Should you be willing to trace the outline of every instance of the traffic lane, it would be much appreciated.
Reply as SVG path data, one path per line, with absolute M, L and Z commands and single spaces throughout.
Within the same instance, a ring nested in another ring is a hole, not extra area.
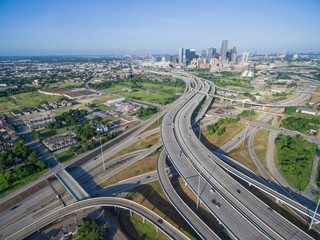
M 143 216 L 148 219 L 151 223 L 161 230 L 170 237 L 174 239 L 188 239 L 187 237 L 165 220 L 150 210 L 136 203 L 129 200 L 118 198 L 108 198 L 99 198 L 84 200 L 68 206 L 52 214 L 48 215 L 40 220 L 31 224 L 24 228 L 17 230 L 15 234 L 9 237 L 11 239 L 20 239 L 28 236 L 38 229 L 39 229 L 60 218 L 78 210 L 88 208 L 94 207 L 109 206 L 114 206 L 134 211 L 138 214 Z

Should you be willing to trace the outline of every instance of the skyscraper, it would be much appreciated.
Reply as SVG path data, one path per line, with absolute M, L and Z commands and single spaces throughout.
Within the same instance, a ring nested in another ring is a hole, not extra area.
M 213 58 L 214 53 L 213 52 L 213 48 L 208 48 L 207 51 L 206 58 L 206 62 L 209 63 L 211 58 Z
M 190 49 L 186 49 L 185 52 L 186 65 L 190 65 L 188 64 L 190 63 L 192 59 L 191 58 L 191 54 Z
M 190 58 L 191 62 L 195 57 L 196 59 L 196 53 L 195 49 L 191 49 L 190 51 L 191 59 Z
M 231 53 L 231 62 L 234 63 L 236 62 L 237 56 L 237 51 L 235 46 L 234 46 Z
M 227 51 L 228 40 L 223 40 L 221 50 L 221 61 L 226 61 L 226 57 Z
M 248 61 L 249 53 L 243 53 L 242 56 L 241 63 L 245 65 L 249 64 L 248 63 Z
M 183 48 L 179 48 L 179 64 L 182 64 L 183 62 Z
M 201 58 L 204 59 L 206 58 L 207 54 L 206 55 L 206 50 L 202 50 L 201 54 Z

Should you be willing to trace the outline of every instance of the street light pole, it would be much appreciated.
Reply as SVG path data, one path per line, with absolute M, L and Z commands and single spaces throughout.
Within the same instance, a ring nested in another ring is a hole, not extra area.
M 106 170 L 105 167 L 104 159 L 102 147 L 101 140 L 102 139 L 100 136 L 100 141 L 101 155 L 101 159 L 103 166 L 104 172 Z
M 199 205 L 199 201 L 200 189 L 200 181 L 202 170 L 202 165 L 200 164 L 199 178 L 198 183 L 198 190 L 197 194 L 198 192 L 197 197 L 197 204 L 196 209 L 198 210 Z

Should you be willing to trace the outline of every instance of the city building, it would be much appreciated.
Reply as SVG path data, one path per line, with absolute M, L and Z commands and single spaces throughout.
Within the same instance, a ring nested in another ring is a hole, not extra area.
M 183 48 L 180 48 L 179 51 L 179 64 L 182 64 L 183 62 Z
M 227 51 L 228 40 L 223 40 L 221 50 L 221 61 L 226 61 Z
M 241 63 L 244 65 L 248 65 L 248 61 L 249 53 L 244 53 L 242 54 Z
M 231 52 L 231 63 L 235 63 L 237 59 L 237 51 L 235 46 L 234 46 Z
M 214 48 L 208 48 L 206 54 L 206 59 L 207 63 L 210 63 L 210 59 L 212 59 L 213 58 L 215 53 L 216 53 L 216 49 Z
M 189 65 L 191 61 L 192 60 L 191 55 L 190 49 L 186 49 L 185 51 L 185 55 L 186 65 Z

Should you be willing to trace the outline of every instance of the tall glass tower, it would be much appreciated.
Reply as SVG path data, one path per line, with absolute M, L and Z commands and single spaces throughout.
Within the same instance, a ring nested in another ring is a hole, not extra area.
M 223 40 L 221 50 L 221 61 L 225 61 L 226 59 L 227 50 L 228 40 Z

